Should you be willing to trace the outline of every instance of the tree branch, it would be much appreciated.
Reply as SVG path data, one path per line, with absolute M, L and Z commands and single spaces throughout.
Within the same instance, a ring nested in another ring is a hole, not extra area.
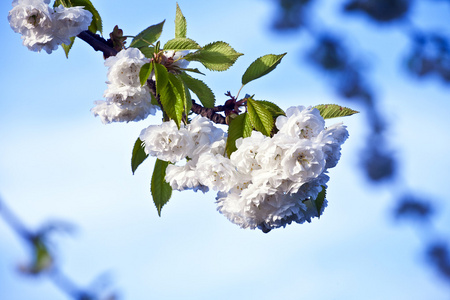
M 195 100 L 192 100 L 192 106 L 191 110 L 195 113 L 202 116 L 207 118 L 213 122 L 217 124 L 222 124 L 226 125 L 226 118 L 223 116 L 217 113 L 216 111 L 222 111 L 221 108 L 223 106 L 220 106 L 212 108 L 207 108 L 203 107 L 195 102 Z
M 103 54 L 105 59 L 111 56 L 114 56 L 119 52 L 110 46 L 106 40 L 97 34 L 95 34 L 88 30 L 81 32 L 77 37 L 81 39 L 91 46 L 95 51 L 101 51 Z

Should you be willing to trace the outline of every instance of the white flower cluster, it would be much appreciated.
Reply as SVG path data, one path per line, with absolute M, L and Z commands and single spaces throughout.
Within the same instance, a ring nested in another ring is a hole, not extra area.
M 23 44 L 31 50 L 39 52 L 43 49 L 49 54 L 56 49 L 61 44 L 70 44 L 70 38 L 75 36 L 83 31 L 87 30 L 92 20 L 92 14 L 88 11 L 83 9 L 83 7 L 74 7 L 66 8 L 61 5 L 54 9 L 49 6 L 50 0 L 15 0 L 12 2 L 13 8 L 9 13 L 8 18 L 11 28 L 16 32 L 22 34 Z
M 232 222 L 244 228 L 259 228 L 265 232 L 274 228 L 283 227 L 292 222 L 302 223 L 321 213 L 326 205 L 326 200 L 319 213 L 310 199 L 315 199 L 329 180 L 327 169 L 335 166 L 340 158 L 341 146 L 348 137 L 346 127 L 340 123 L 326 128 L 324 120 L 317 109 L 299 106 L 289 108 L 284 116 L 278 117 L 276 121 L 277 133 L 271 138 L 254 131 L 250 137 L 238 139 L 236 143 L 237 149 L 228 159 L 225 155 L 226 135 L 221 129 L 217 129 L 208 119 L 197 117 L 189 124 L 179 129 L 173 121 L 166 122 L 158 126 L 151 126 L 143 130 L 140 137 L 145 146 L 145 152 L 160 159 L 175 163 L 187 157 L 187 163 L 183 166 L 169 165 L 166 171 L 166 181 L 176 190 L 192 189 L 205 191 L 212 189 L 218 192 L 217 198 L 218 210 Z
M 91 110 L 94 115 L 100 117 L 103 123 L 139 121 L 145 119 L 150 115 L 154 115 L 159 108 L 159 106 L 151 104 L 151 98 L 150 91 L 147 85 L 141 86 L 139 75 L 141 67 L 146 63 L 150 63 L 150 59 L 146 58 L 140 50 L 136 48 L 130 48 L 120 51 L 117 55 L 109 57 L 105 61 L 105 66 L 109 67 L 108 74 L 108 87 L 104 94 L 105 100 L 94 101 L 95 106 Z M 189 51 L 165 51 L 162 56 L 166 60 L 172 60 L 167 64 L 180 68 L 184 68 L 189 62 L 181 58 Z M 151 75 L 151 79 L 155 80 L 154 70 Z
M 152 125 L 142 131 L 140 137 L 146 147 L 144 149 L 147 154 L 158 157 L 158 159 L 175 163 L 184 159 L 187 159 L 186 165 L 182 166 L 171 164 L 166 168 L 166 181 L 169 182 L 173 189 L 179 190 L 192 189 L 196 191 L 200 190 L 204 192 L 208 192 L 208 188 L 213 186 L 207 183 L 213 179 L 203 176 L 199 176 L 203 168 L 207 168 L 210 163 L 209 156 L 217 157 L 221 157 L 226 161 L 227 159 L 222 156 L 225 151 L 226 135 L 222 129 L 216 128 L 210 120 L 201 116 L 197 116 L 189 124 L 178 129 L 176 123 L 172 120 L 168 122 L 164 122 L 160 125 Z M 218 182 L 226 182 L 222 180 Z

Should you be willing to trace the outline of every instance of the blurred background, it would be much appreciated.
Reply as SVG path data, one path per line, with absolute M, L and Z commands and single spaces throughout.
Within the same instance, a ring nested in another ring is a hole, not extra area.
M 160 124 L 161 115 L 136 123 L 104 125 L 90 113 L 94 101 L 102 99 L 106 78 L 102 55 L 77 38 L 67 60 L 62 49 L 50 54 L 32 52 L 22 45 L 20 35 L 12 31 L 7 20 L 11 1 L 1 1 L 0 32 L 4 42 L 0 50 L 2 96 L 0 108 L 0 300 L 117 299 L 400 299 L 450 299 L 450 261 L 448 253 L 450 214 L 447 186 L 449 182 L 450 76 L 450 0 L 381 1 L 281 0 L 215 1 L 178 0 L 188 24 L 188 36 L 202 45 L 221 39 L 244 54 L 228 72 L 208 72 L 199 64 L 191 64 L 205 72 L 204 80 L 216 94 L 217 104 L 223 104 L 227 90 L 235 95 L 239 89 L 242 75 L 251 62 L 262 55 L 288 53 L 274 72 L 247 85 L 241 93 L 255 94 L 255 99 L 273 101 L 284 109 L 296 105 L 339 104 L 361 111 L 357 115 L 327 122 L 345 122 L 351 135 L 343 146 L 341 162 L 330 173 L 327 195 L 329 203 L 322 217 L 309 224 L 294 224 L 267 233 L 241 229 L 216 212 L 215 193 L 175 192 L 159 218 L 149 191 L 153 164 L 150 158 L 132 175 L 130 166 L 131 150 L 141 130 L 151 124 Z M 176 1 L 120 1 L 92 0 L 103 19 L 105 38 L 116 24 L 128 35 L 135 35 L 150 25 L 166 20 L 161 42 L 173 38 Z M 54 262 L 63 278 L 45 272 L 35 275 L 23 272 L 33 261 L 34 249 L 11 226 L 11 216 L 11 211 L 30 232 L 50 232 L 47 242 L 54 256 Z

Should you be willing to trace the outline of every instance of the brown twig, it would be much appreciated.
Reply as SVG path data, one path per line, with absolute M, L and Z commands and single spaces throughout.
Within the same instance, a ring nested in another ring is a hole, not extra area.
M 97 34 L 95 34 L 88 30 L 85 31 L 81 32 L 77 37 L 81 39 L 87 43 L 96 51 L 101 51 L 104 55 L 105 59 L 111 56 L 114 56 L 119 52 L 109 45 L 105 39 L 101 37 Z

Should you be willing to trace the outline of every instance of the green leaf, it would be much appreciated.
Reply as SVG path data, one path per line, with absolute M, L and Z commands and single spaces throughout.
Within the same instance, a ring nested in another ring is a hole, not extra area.
M 158 215 L 161 216 L 161 210 L 164 205 L 170 200 L 172 193 L 172 189 L 169 183 L 168 184 L 165 180 L 166 169 L 169 163 L 168 162 L 157 159 L 155 165 L 151 181 L 151 192 L 153 199 L 155 205 L 158 211 Z
M 139 33 L 132 41 L 129 47 L 133 47 L 138 48 L 151 45 L 158 40 L 162 32 L 163 27 L 165 20 L 160 23 L 150 26 L 146 29 Z
M 132 173 L 134 174 L 139 165 L 149 156 L 145 153 L 144 148 L 143 142 L 138 138 L 135 143 L 135 144 L 133 148 L 131 162 Z
M 280 107 L 273 103 L 268 101 L 261 100 L 257 100 L 257 102 L 264 106 L 272 115 L 275 120 L 278 116 L 285 115 L 285 113 Z
M 149 59 L 153 58 L 153 55 L 155 51 L 155 48 L 150 46 L 148 47 L 142 47 L 138 49 L 143 53 L 146 58 L 151 58 Z
M 179 128 L 183 116 L 186 99 L 186 93 L 185 93 L 182 81 L 173 74 L 168 72 L 168 82 L 160 91 L 160 100 L 163 107 L 162 108 L 169 118 L 174 120 Z
M 149 63 L 145 63 L 141 68 L 139 74 L 139 75 L 141 86 L 143 86 L 147 84 L 147 81 L 152 72 L 153 68 L 153 64 Z
M 184 99 L 184 108 L 183 112 L 186 117 L 190 111 L 192 107 L 192 100 L 190 92 L 188 87 L 185 82 L 181 79 L 179 77 L 180 82 L 182 82 L 185 95 Z
M 203 75 L 205 75 L 205 74 L 201 72 L 196 68 L 181 68 L 178 70 L 184 71 L 191 72 Z
M 160 104 L 159 104 L 157 99 L 156 99 L 152 93 L 150 93 L 151 99 L 151 104 L 154 105 L 160 106 Z
M 286 53 L 278 55 L 270 54 L 261 57 L 255 60 L 247 69 L 242 77 L 242 84 L 245 85 L 251 81 L 263 76 L 274 70 L 279 63 L 280 63 L 282 58 L 286 55 Z
M 69 52 L 71 49 L 74 43 L 75 39 L 75 37 L 71 37 L 70 39 L 71 43 L 69 45 L 63 44 L 61 44 L 61 45 L 64 50 L 66 57 L 67 58 L 68 58 Z
M 341 106 L 334 104 L 320 104 L 322 105 L 317 105 L 313 107 L 316 108 L 320 111 L 321 116 L 325 119 L 327 119 L 339 117 L 349 116 L 359 112 L 346 107 Z
M 242 137 L 244 138 L 251 136 L 252 131 L 253 127 L 247 113 L 242 113 L 244 114 L 239 115 L 235 118 L 231 120 L 228 129 L 228 134 L 226 146 L 226 151 L 229 158 L 233 152 L 237 150 L 236 143 L 235 145 L 236 140 Z
M 176 13 L 175 22 L 175 38 L 186 38 L 187 30 L 187 25 L 185 17 L 184 17 L 180 8 L 177 3 Z
M 154 68 L 156 81 L 156 86 L 157 94 L 159 94 L 162 89 L 167 85 L 168 81 L 168 72 L 165 66 L 162 65 L 157 63 L 154 63 L 153 70 Z
M 316 209 L 318 218 L 320 218 L 320 215 L 322 211 L 326 195 L 326 187 L 324 186 L 322 186 L 322 190 L 318 195 L 316 199 L 311 199 L 311 201 Z
M 231 67 L 235 62 L 239 56 L 244 54 L 236 52 L 229 44 L 219 41 L 218 42 L 214 42 L 205 46 L 201 49 L 195 52 L 187 54 L 184 58 L 189 61 L 198 61 L 204 65 L 208 69 L 214 71 L 224 71 Z
M 184 50 L 196 50 L 201 48 L 198 44 L 198 43 L 188 38 L 177 38 L 167 41 L 163 48 L 165 50 L 177 50 L 175 51 Z
M 180 74 L 180 76 L 183 81 L 192 92 L 197 95 L 198 98 L 201 102 L 204 107 L 210 108 L 214 107 L 215 103 L 215 97 L 213 93 L 209 87 L 202 81 L 194 78 L 184 72 Z
M 64 0 L 55 0 L 55 1 L 53 5 L 54 8 L 60 6 L 58 5 L 63 5 L 65 7 L 71 7 L 71 5 L 68 1 Z
M 274 125 L 274 121 L 271 112 L 265 108 L 262 104 L 256 101 L 251 98 L 247 98 L 247 110 L 249 118 L 253 127 L 258 131 L 262 133 L 267 136 L 270 136 L 272 130 Z
M 89 27 L 89 30 L 95 34 L 98 30 L 101 34 L 103 29 L 102 22 L 101 18 L 98 12 L 90 0 L 70 0 L 71 5 L 74 6 L 84 6 L 84 9 L 87 10 L 93 14 L 93 18 L 91 23 Z

